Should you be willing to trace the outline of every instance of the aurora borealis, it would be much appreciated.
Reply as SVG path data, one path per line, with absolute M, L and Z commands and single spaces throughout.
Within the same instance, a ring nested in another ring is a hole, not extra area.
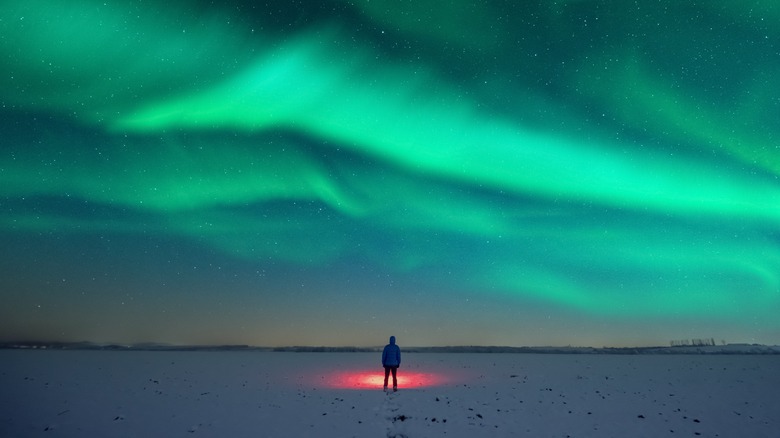
M 0 340 L 39 340 L 275 345 L 380 345 L 393 333 L 402 345 L 660 345 L 674 339 L 700 338 L 773 344 L 780 342 L 780 81 L 780 6 L 769 0 L 688 2 L 547 1 L 530 4 L 509 1 L 373 0 L 301 2 L 111 1 L 33 1 L 0 3 L 1 120 L 0 191 Z

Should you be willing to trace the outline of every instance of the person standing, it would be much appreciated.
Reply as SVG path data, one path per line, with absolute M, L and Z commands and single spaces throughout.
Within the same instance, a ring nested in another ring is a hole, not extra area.
M 396 340 L 395 336 L 390 336 L 389 343 L 384 348 L 382 355 L 382 364 L 385 370 L 384 379 L 384 390 L 386 391 L 388 387 L 388 378 L 390 373 L 392 373 L 393 381 L 393 391 L 397 391 L 397 370 L 401 362 L 401 354 L 400 347 L 396 344 Z

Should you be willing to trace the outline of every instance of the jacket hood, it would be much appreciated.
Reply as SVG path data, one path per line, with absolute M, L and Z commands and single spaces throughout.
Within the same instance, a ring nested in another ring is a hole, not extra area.
M 389 341 L 390 344 L 395 344 L 396 340 L 395 336 L 390 336 Z

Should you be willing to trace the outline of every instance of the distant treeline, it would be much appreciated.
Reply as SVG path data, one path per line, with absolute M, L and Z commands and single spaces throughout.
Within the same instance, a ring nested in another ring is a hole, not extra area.
M 178 345 L 147 343 L 126 345 L 124 344 L 100 344 L 88 342 L 36 342 L 10 342 L 0 343 L 0 349 L 19 349 L 62 350 L 89 350 L 112 351 L 271 351 L 273 348 L 265 347 L 257 347 L 245 345 L 216 345 L 212 346 L 204 345 Z
M 434 347 L 403 347 L 404 353 L 481 353 L 546 354 L 601 354 L 624 355 L 683 354 L 780 354 L 780 347 L 774 347 L 757 344 L 730 344 L 717 346 L 712 343 L 693 344 L 689 343 L 667 347 L 621 347 L 617 348 L 605 347 L 598 348 L 590 347 L 519 347 L 497 346 L 456 346 Z M 148 343 L 127 345 L 115 344 L 99 344 L 87 342 L 8 342 L 0 344 L 0 349 L 78 350 L 135 351 L 236 351 L 269 352 L 320 353 L 376 353 L 381 351 L 382 347 L 356 347 L 300 346 L 278 347 L 260 347 L 245 345 L 223 345 L 207 346 L 197 345 L 191 346 Z
M 674 340 L 670 341 L 670 346 L 674 347 L 687 346 L 715 346 L 716 344 L 714 338 L 708 338 L 704 339 L 694 339 Z M 725 341 L 722 341 L 724 345 L 725 345 Z
M 276 347 L 271 351 L 280 352 L 374 352 L 381 351 L 381 349 L 377 347 L 337 347 L 315 346 L 317 347 L 309 346 L 292 346 L 288 347 Z

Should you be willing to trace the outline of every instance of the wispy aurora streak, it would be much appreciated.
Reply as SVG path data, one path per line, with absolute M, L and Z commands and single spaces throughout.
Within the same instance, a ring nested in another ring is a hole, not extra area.
M 319 43 L 318 34 L 306 44 L 286 46 L 236 78 L 203 93 L 165 102 L 120 120 L 117 129 L 151 132 L 173 129 L 205 130 L 236 129 L 255 131 L 276 127 L 295 129 L 412 169 L 441 176 L 545 197 L 595 201 L 613 205 L 699 213 L 720 213 L 780 218 L 780 193 L 775 185 L 748 175 L 735 175 L 724 181 L 724 170 L 703 163 L 693 166 L 683 160 L 637 151 L 627 158 L 615 152 L 617 148 L 590 142 L 576 142 L 565 137 L 531 132 L 507 120 L 495 120 L 494 116 L 478 113 L 476 103 L 462 102 L 454 92 L 412 69 L 395 69 L 391 66 L 377 78 L 365 72 L 380 70 L 381 66 L 360 63 L 350 68 L 341 63 L 334 68 L 327 54 L 336 51 Z
M 402 15 L 379 15 L 377 7 L 352 8 L 336 1 L 342 14 L 311 13 L 287 30 L 277 17 L 237 2 L 222 8 L 180 2 L 150 10 L 133 1 L 97 7 L 85 2 L 37 2 L 3 6 L 1 56 L 12 85 L 1 91 L 7 145 L 0 166 L 0 194 L 5 199 L 0 228 L 14 235 L 172 237 L 218 251 L 225 263 L 281 263 L 303 269 L 354 266 L 356 278 L 369 271 L 412 284 L 421 279 L 419 294 L 454 303 L 466 296 L 510 301 L 521 319 L 539 317 L 526 312 L 580 312 L 595 320 L 663 324 L 681 333 L 697 325 L 739 327 L 752 336 L 780 331 L 775 315 L 780 305 L 780 192 L 777 129 L 763 114 L 777 110 L 779 103 L 756 95 L 769 91 L 777 58 L 753 59 L 766 48 L 759 40 L 753 53 L 734 53 L 733 68 L 743 84 L 716 91 L 674 78 L 675 69 L 706 71 L 696 59 L 683 66 L 658 67 L 653 40 L 623 34 L 631 8 L 599 16 L 597 2 L 576 2 L 554 9 L 469 5 L 478 23 L 511 11 L 544 35 L 525 40 L 513 34 L 513 25 L 497 24 L 494 38 L 447 35 L 465 15 L 453 11 L 444 27 L 419 26 Z M 566 50 L 569 34 L 592 32 L 590 51 Z M 342 292 L 363 297 L 367 311 L 383 298 L 361 289 Z M 672 12 L 649 11 L 669 28 L 682 25 Z M 234 296 L 286 294 L 287 290 L 234 290 Z M 548 88 L 532 74 L 553 72 L 560 85 Z M 750 78 L 739 67 L 740 59 L 749 57 L 756 73 Z M 581 23 L 596 14 L 602 20 L 593 31 Z M 699 15 L 713 21 L 715 7 L 706 6 Z M 499 333 L 496 342 L 514 344 L 510 333 Z M 727 35 L 726 48 L 739 47 L 738 36 Z M 766 26 L 755 33 L 778 36 L 778 29 Z M 480 313 L 480 307 L 465 307 L 462 312 Z M 8 283 L 24 284 L 24 274 Z

